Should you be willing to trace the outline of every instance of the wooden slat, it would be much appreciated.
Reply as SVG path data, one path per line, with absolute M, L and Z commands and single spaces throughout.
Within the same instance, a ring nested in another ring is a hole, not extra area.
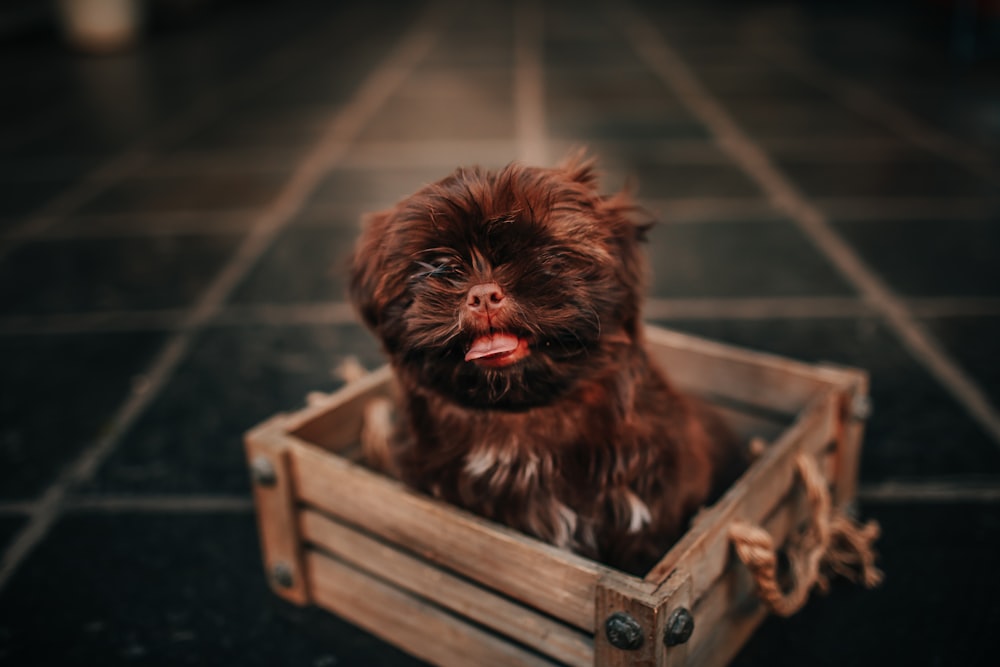
M 459 620 L 443 611 L 393 587 L 319 553 L 307 552 L 306 563 L 313 586 L 313 596 L 317 604 L 423 660 L 444 667 L 467 667 L 473 665 L 485 667 L 505 667 L 519 665 L 530 667 L 553 667 L 553 663 Z
M 592 561 L 529 538 L 514 530 L 492 523 L 448 505 L 413 492 L 397 482 L 358 466 L 306 443 L 291 448 L 292 470 L 299 499 L 349 523 L 356 525 L 393 543 L 401 544 L 423 557 L 590 633 L 594 630 L 594 595 L 597 578 L 605 572 L 615 572 Z
M 300 513 L 301 533 L 304 539 L 356 568 L 370 573 L 394 585 L 512 638 L 563 663 L 580 667 L 588 667 L 594 664 L 593 641 L 591 637 L 523 606 L 491 593 L 486 589 L 454 576 L 421 560 L 390 547 L 314 511 L 307 510 Z
M 662 582 L 676 567 L 691 574 L 695 598 L 700 597 L 706 589 L 725 569 L 728 554 L 727 533 L 729 523 L 737 518 L 760 523 L 786 495 L 795 477 L 794 458 L 799 452 L 807 452 L 814 455 L 832 440 L 837 424 L 839 397 L 832 391 L 825 395 L 818 397 L 796 422 L 774 445 L 769 448 L 713 507 L 703 512 L 689 531 L 647 575 L 646 580 L 651 583 Z
M 716 396 L 790 415 L 797 414 L 814 397 L 830 388 L 831 384 L 844 383 L 847 376 L 833 369 L 819 367 L 769 354 L 750 351 L 651 326 L 645 329 L 650 351 L 668 376 L 680 389 L 709 398 Z
M 295 604 L 303 605 L 309 602 L 301 551 L 301 540 L 296 530 L 295 512 L 290 465 L 280 419 L 275 419 L 248 433 L 245 440 L 245 450 L 249 466 L 264 462 L 274 471 L 273 483 L 266 484 L 255 483 L 253 487 L 254 503 L 260 537 L 262 555 L 271 586 L 275 593 Z M 273 575 L 279 565 L 291 578 L 290 585 L 279 584 Z

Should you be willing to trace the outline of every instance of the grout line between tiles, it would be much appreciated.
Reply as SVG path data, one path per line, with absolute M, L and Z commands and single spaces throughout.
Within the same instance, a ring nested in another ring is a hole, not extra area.
M 92 477 L 97 468 L 114 449 L 124 434 L 166 384 L 192 344 L 196 330 L 206 324 L 221 306 L 228 295 L 303 205 L 326 171 L 332 167 L 364 127 L 367 121 L 398 87 L 430 49 L 444 16 L 436 4 L 419 17 L 381 63 L 368 76 L 350 101 L 336 111 L 321 140 L 297 167 L 268 210 L 257 221 L 234 254 L 183 320 L 182 329 L 174 334 L 150 365 L 142 391 L 132 392 L 114 415 L 107 433 L 85 449 L 77 459 L 62 472 L 41 498 L 27 525 L 20 531 L 6 550 L 0 563 L 0 591 L 4 588 L 20 564 L 44 537 L 61 514 L 66 497 L 77 484 Z
M 514 91 L 515 127 L 518 159 L 531 165 L 544 166 L 548 164 L 549 154 L 546 125 L 543 56 L 542 52 L 544 23 L 543 12 L 537 0 L 519 0 L 515 6 L 514 23 Z
M 970 416 L 1000 445 L 1000 416 L 982 390 L 951 358 L 930 333 L 916 320 L 903 303 L 839 236 L 830 226 L 822 212 L 800 193 L 772 162 L 764 151 L 742 131 L 723 107 L 702 85 L 660 35 L 628 5 L 616 10 L 620 23 L 637 52 L 650 68 L 712 132 L 721 147 L 767 194 L 779 209 L 784 210 L 814 244 L 831 262 L 880 313 L 891 329 L 910 352 L 965 409 Z
M 932 481 L 888 482 L 861 484 L 856 497 L 860 503 L 904 503 L 923 502 L 932 503 L 936 502 L 959 503 L 993 503 L 1000 502 L 1000 481 L 986 482 L 975 480 L 969 482 L 951 481 L 944 482 Z
M 192 514 L 217 513 L 251 513 L 254 509 L 253 497 L 246 495 L 200 495 L 178 494 L 176 495 L 116 495 L 74 496 L 67 499 L 65 510 L 77 513 L 108 513 L 131 512 Z

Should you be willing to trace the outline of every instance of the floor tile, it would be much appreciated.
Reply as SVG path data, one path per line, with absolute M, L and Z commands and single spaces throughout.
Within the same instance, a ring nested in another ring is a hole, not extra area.
M 221 268 L 238 243 L 239 237 L 228 235 L 210 236 L 161 236 L 149 238 L 81 239 L 28 243 L 19 248 L 0 265 L 0 310 L 6 313 L 51 313 L 132 309 L 177 308 L 193 303 Z
M 353 228 L 295 228 L 286 231 L 264 255 L 229 300 L 233 303 L 288 303 L 318 301 L 346 301 L 350 259 L 358 232 Z
M 681 103 L 664 83 L 645 68 L 634 65 L 626 67 L 594 67 L 582 72 L 576 69 L 554 69 L 549 72 L 546 82 L 546 109 L 557 117 L 549 121 L 550 131 L 559 131 L 558 114 L 581 109 L 595 113 L 645 112 L 650 114 L 667 113 L 676 115 L 687 113 Z
M 1000 540 L 1000 513 L 995 505 L 865 506 L 864 513 L 880 521 L 883 536 L 878 540 L 879 564 L 887 575 L 881 587 L 868 591 L 847 582 L 839 583 L 828 598 L 815 594 L 803 611 L 788 619 L 772 618 L 766 621 L 733 663 L 734 667 L 835 664 L 850 665 L 993 665 L 1000 643 L 993 629 L 1000 620 L 1000 608 L 993 602 L 1000 593 L 1000 578 L 994 573 L 995 546 Z
M 129 664 L 307 665 L 314 666 L 365 664 L 415 665 L 419 664 L 365 633 L 332 617 L 324 619 L 322 636 L 276 600 L 266 583 L 253 515 L 172 515 L 140 514 L 70 515 L 63 518 L 29 561 L 24 564 L 0 596 L 0 662 L 28 666 L 62 664 L 120 665 Z
M 901 90 L 889 92 L 889 97 L 896 104 L 930 127 L 939 129 L 975 147 L 977 153 L 991 160 L 995 168 L 998 162 L 997 156 L 1000 151 L 1000 134 L 995 110 L 1000 102 L 1000 97 L 995 91 L 990 94 L 949 94 L 947 83 L 943 90 L 921 87 L 915 90 Z
M 5 360 L 0 387 L 0 462 L 0 497 L 7 499 L 34 499 L 108 427 L 110 418 L 141 380 L 141 375 L 163 342 L 163 333 L 145 332 L 28 336 L 0 335 L 0 352 Z
M 769 618 L 733 662 L 734 667 L 768 666 L 775 667 L 829 664 L 867 666 L 895 664 L 993 666 L 1000 642 L 994 629 L 1000 621 L 1000 607 L 994 602 L 1000 594 L 1000 576 L 996 575 L 995 550 L 1000 540 L 1000 508 L 993 504 L 975 505 L 956 504 L 952 505 L 865 505 L 863 515 L 878 520 L 883 532 L 877 544 L 880 566 L 887 574 L 881 587 L 869 591 L 849 582 L 838 582 L 829 596 L 815 594 L 803 610 L 789 619 Z
M 760 100 L 780 106 L 783 102 L 795 103 L 800 102 L 816 104 L 829 103 L 830 99 L 828 94 L 766 65 L 754 62 L 744 63 L 737 62 L 701 67 L 697 70 L 697 77 L 706 87 L 711 94 L 727 105 L 744 101 Z
M 873 414 L 867 425 L 862 454 L 861 477 L 865 482 L 899 479 L 993 476 L 1000 475 L 1000 449 L 967 415 L 957 402 L 901 349 L 897 340 L 874 320 L 832 320 L 679 320 L 662 322 L 667 326 L 750 349 L 772 352 L 811 363 L 828 362 L 862 368 L 870 373 Z
M 605 41 L 551 37 L 546 40 L 544 47 L 544 57 L 546 66 L 556 68 L 570 66 L 576 69 L 585 69 L 620 65 L 627 67 L 637 62 L 636 56 L 632 49 L 623 41 Z
M 390 169 L 358 169 L 338 168 L 330 171 L 317 187 L 309 203 L 318 207 L 352 205 L 356 203 L 369 204 L 374 211 L 392 206 L 425 185 L 439 180 L 449 175 L 453 169 L 394 168 Z
M 978 384 L 986 393 L 995 408 L 1000 409 L 1000 317 L 955 317 L 923 320 L 923 323 L 941 343 L 947 351 Z
M 661 223 L 650 232 L 647 251 L 652 269 L 651 295 L 658 297 L 745 297 L 764 296 L 848 295 L 854 292 L 792 223 L 781 221 L 764 222 L 722 222 L 679 224 Z
M 587 139 L 583 146 L 597 159 L 597 169 L 603 190 L 610 190 L 610 186 L 604 180 L 603 175 L 608 172 L 624 174 L 634 172 L 634 165 L 638 163 L 658 162 L 672 162 L 679 165 L 700 164 L 720 164 L 727 165 L 731 162 L 709 137 L 688 139 L 653 141 L 637 138 L 610 137 L 604 140 Z M 582 143 L 578 141 L 554 141 L 552 144 L 555 154 L 569 154 Z
M 401 83 L 390 101 L 388 106 L 416 104 L 437 106 L 447 114 L 460 111 L 469 115 L 477 115 L 492 108 L 511 110 L 514 78 L 509 68 L 499 67 L 455 68 L 424 64 L 415 69 L 405 81 Z
M 681 114 L 674 114 L 673 118 L 664 114 L 616 114 L 603 111 L 596 113 L 589 109 L 584 113 L 578 108 L 572 112 L 557 116 L 551 122 L 551 135 L 557 140 L 574 139 L 582 142 L 603 141 L 658 141 L 680 139 L 706 139 L 709 135 L 705 127 L 696 121 Z
M 13 230 L 19 227 L 25 218 L 33 214 L 39 214 L 43 212 L 46 205 L 73 186 L 76 178 L 59 175 L 53 178 L 34 179 L 24 182 L 6 180 L 0 183 L 0 199 L 2 203 L 0 207 L 0 230 Z
M 797 137 L 806 140 L 830 137 L 872 139 L 884 139 L 892 136 L 888 130 L 869 120 L 826 102 L 811 100 L 804 103 L 800 100 L 766 98 L 758 101 L 745 101 L 727 105 L 737 125 L 756 141 L 766 141 L 789 137 Z
M 947 196 L 987 196 L 1000 194 L 1000 190 L 956 163 L 926 159 L 845 164 L 783 160 L 778 163 L 786 175 L 810 197 L 852 196 L 856 197 Z
M 141 131 L 123 132 L 113 127 L 101 127 L 82 120 L 74 120 L 73 122 L 52 126 L 50 130 L 39 135 L 13 149 L 8 156 L 15 158 L 29 156 L 37 158 L 70 157 L 85 157 L 109 160 L 119 153 L 127 149 L 141 137 Z
M 856 221 L 835 222 L 834 227 L 893 290 L 902 295 L 935 297 L 956 296 L 1000 296 L 1000 266 L 994 252 L 1000 242 L 1000 227 L 995 220 L 943 220 L 887 220 L 874 222 Z
M 15 516 L 2 516 L 0 519 L 0 549 L 6 549 L 11 542 L 27 521 L 27 517 Z
M 509 71 L 481 68 L 449 69 L 424 66 L 415 70 L 411 76 L 385 104 L 368 119 L 359 136 L 359 141 L 438 140 L 480 140 L 512 137 L 514 133 L 513 82 Z
M 332 391 L 342 384 L 334 371 L 347 355 L 355 355 L 366 368 L 373 369 L 383 363 L 375 342 L 357 325 L 331 325 L 302 327 L 220 327 L 204 331 L 165 388 L 128 433 L 86 490 L 104 493 L 245 493 L 249 487 L 242 439 L 245 432 L 271 416 L 304 406 L 307 394 L 314 391 Z
M 284 183 L 285 174 L 233 173 L 204 173 L 179 176 L 125 181 L 99 193 L 79 211 L 84 214 L 104 214 L 159 211 L 224 211 L 228 209 L 243 210 L 253 208 L 264 208 L 274 200 Z
M 476 114 L 469 113 L 461 106 L 455 106 L 439 100 L 421 97 L 392 103 L 373 115 L 360 135 L 361 139 L 366 141 L 437 140 L 468 140 L 503 139 L 513 136 L 514 130 L 513 108 L 508 105 L 483 108 Z
M 649 198 L 751 197 L 762 195 L 759 187 L 741 170 L 735 166 L 725 165 L 687 164 L 682 165 L 661 163 L 653 161 L 640 161 L 635 163 L 630 171 L 635 176 L 641 196 Z
M 244 118 L 225 116 L 189 135 L 173 146 L 178 151 L 249 152 L 255 150 L 272 150 L 283 153 L 293 150 L 301 154 L 311 145 L 317 142 L 330 118 L 319 113 L 301 113 L 279 114 L 273 113 L 267 118 Z

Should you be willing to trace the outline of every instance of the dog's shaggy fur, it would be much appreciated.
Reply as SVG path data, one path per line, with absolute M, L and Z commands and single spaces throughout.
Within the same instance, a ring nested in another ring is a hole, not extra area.
M 745 462 L 733 435 L 705 406 L 677 392 L 651 360 L 643 344 L 640 310 L 645 272 L 639 245 L 648 226 L 631 220 L 636 210 L 626 193 L 605 197 L 598 194 L 593 163 L 580 155 L 553 169 L 511 165 L 501 170 L 461 169 L 409 197 L 391 209 L 369 217 L 352 259 L 351 295 L 363 319 L 381 341 L 402 389 L 401 420 L 387 467 L 416 488 L 557 545 L 622 568 L 640 572 L 682 535 L 691 516 L 733 480 Z

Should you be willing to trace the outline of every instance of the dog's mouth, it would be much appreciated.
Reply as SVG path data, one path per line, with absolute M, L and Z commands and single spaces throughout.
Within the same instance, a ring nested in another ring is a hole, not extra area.
M 531 352 L 528 340 L 507 332 L 502 332 L 481 336 L 475 339 L 467 351 L 465 357 L 465 362 L 473 362 L 481 366 L 493 368 L 499 368 L 511 365 L 529 356 Z

